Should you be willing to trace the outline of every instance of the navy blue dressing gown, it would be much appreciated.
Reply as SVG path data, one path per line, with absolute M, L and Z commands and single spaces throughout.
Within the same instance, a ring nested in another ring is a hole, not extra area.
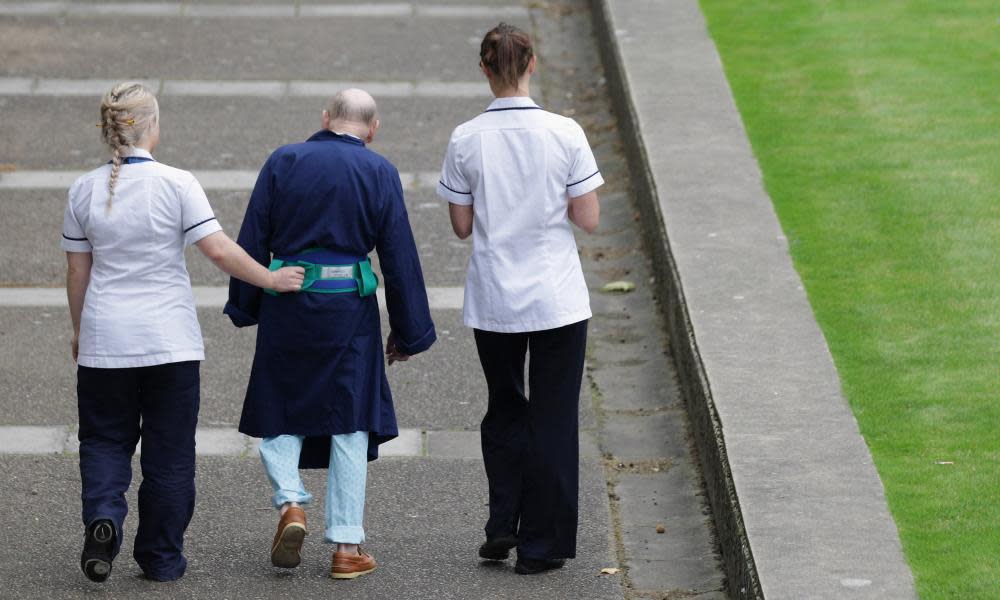
M 253 437 L 270 437 L 284 434 L 307 435 L 300 461 L 301 468 L 327 468 L 331 435 L 369 431 L 369 460 L 376 459 L 378 445 L 399 435 L 390 389 L 386 378 L 378 304 L 375 295 L 362 298 L 356 293 L 288 293 L 272 296 L 247 283 L 231 277 L 229 298 L 224 311 L 238 328 L 258 324 L 256 350 L 238 431 Z M 304 142 L 281 147 L 266 160 L 253 190 L 237 242 L 262 265 L 269 265 L 272 257 L 294 256 L 307 249 L 320 248 L 361 259 L 375 249 L 379 259 L 390 325 L 400 351 L 412 355 L 428 349 L 436 339 L 420 263 L 404 203 L 399 173 L 389 161 L 367 148 L 361 140 L 322 130 Z

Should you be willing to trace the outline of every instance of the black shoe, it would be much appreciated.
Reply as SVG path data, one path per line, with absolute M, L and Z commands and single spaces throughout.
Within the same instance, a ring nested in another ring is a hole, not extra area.
M 84 547 L 81 556 L 81 568 L 88 578 L 92 581 L 100 583 L 106 581 L 110 575 L 116 543 L 116 535 L 114 526 L 110 520 L 102 519 L 94 522 L 87 528 Z
M 508 558 L 510 549 L 516 547 L 518 542 L 517 538 L 513 536 L 504 536 L 488 540 L 479 547 L 479 556 L 484 559 L 489 560 L 505 560 Z
M 565 559 L 535 559 L 519 556 L 515 565 L 515 572 L 524 575 L 531 575 L 561 568 L 565 565 Z

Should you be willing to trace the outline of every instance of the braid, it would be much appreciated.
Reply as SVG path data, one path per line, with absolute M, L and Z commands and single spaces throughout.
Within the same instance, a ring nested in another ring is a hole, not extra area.
M 140 142 L 149 130 L 158 123 L 158 105 L 151 91 L 141 84 L 134 82 L 127 82 L 116 85 L 103 97 L 101 105 L 101 127 L 102 139 L 112 151 L 111 170 L 108 185 L 108 209 L 110 210 L 115 189 L 126 152 Z
M 120 173 L 122 162 L 122 147 L 118 146 L 113 150 L 112 165 L 108 186 L 109 197 L 108 198 L 107 208 L 110 210 L 112 203 L 114 192 L 114 188 Z

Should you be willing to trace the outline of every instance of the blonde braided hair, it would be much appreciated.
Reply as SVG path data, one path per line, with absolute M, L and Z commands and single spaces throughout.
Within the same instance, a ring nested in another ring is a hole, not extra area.
M 110 209 L 116 183 L 118 179 L 125 152 L 133 147 L 157 124 L 159 115 L 158 104 L 152 91 L 139 82 L 125 82 L 117 85 L 104 95 L 101 102 L 101 132 L 103 141 L 112 151 L 112 167 L 108 185 L 108 208 Z

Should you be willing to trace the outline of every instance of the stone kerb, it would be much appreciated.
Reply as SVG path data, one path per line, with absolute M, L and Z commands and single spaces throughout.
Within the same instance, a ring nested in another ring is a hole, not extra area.
M 658 299 L 667 321 L 717 528 L 730 596 L 741 598 L 915 598 L 913 585 L 871 456 L 840 389 L 837 373 L 796 272 L 722 69 L 696 0 L 591 0 L 595 25 L 624 138 L 647 244 L 654 263 Z

